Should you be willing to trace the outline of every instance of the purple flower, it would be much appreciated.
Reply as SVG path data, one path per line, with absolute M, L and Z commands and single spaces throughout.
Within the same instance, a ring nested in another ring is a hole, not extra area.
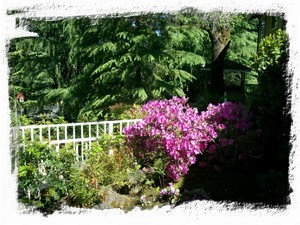
M 167 189 L 165 188 L 160 191 L 160 195 L 167 195 L 168 193 Z
M 216 152 L 216 146 L 217 145 L 213 144 L 209 147 L 208 153 L 212 154 Z
M 217 105 L 209 104 L 206 111 L 204 111 L 199 114 L 197 109 L 190 107 L 187 103 L 187 98 L 183 97 L 181 98 L 174 96 L 173 99 L 150 101 L 139 109 L 144 112 L 146 116 L 139 122 L 123 130 L 126 137 L 126 141 L 128 145 L 133 151 L 138 160 L 144 161 L 148 157 L 152 157 L 148 162 L 154 162 L 156 157 L 164 157 L 164 161 L 167 162 L 165 168 L 165 174 L 175 182 L 183 175 L 188 173 L 189 166 L 196 163 L 197 156 L 206 152 L 210 153 L 212 158 L 214 152 L 220 147 L 233 144 L 235 136 L 229 136 L 236 133 L 244 131 L 249 128 L 250 124 L 247 116 L 244 112 L 244 108 L 240 105 L 229 102 L 221 103 Z

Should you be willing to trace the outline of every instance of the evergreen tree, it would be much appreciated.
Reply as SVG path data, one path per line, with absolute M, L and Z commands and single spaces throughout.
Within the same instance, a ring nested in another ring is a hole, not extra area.
M 101 118 L 106 114 L 108 106 L 121 102 L 130 104 L 135 103 L 142 103 L 150 99 L 167 98 L 173 95 L 183 96 L 188 83 L 195 79 L 190 72 L 191 65 L 203 65 L 204 59 L 201 55 L 190 52 L 185 38 L 180 41 L 176 40 L 176 29 L 171 28 L 170 23 L 172 15 L 155 14 L 140 16 L 115 18 L 91 19 L 85 18 L 54 21 L 27 21 L 31 30 L 39 34 L 39 38 L 29 38 L 12 42 L 10 52 L 10 66 L 12 67 L 10 83 L 14 86 L 18 85 L 28 93 L 27 97 L 43 112 L 43 105 L 59 104 L 61 112 L 68 120 L 76 120 L 77 117 L 95 120 Z M 178 47 L 185 42 L 186 49 Z M 189 46 L 194 46 L 191 42 Z
M 140 104 L 152 99 L 168 98 L 174 95 L 178 96 L 189 95 L 193 101 L 195 96 L 203 91 L 197 86 L 203 79 L 199 69 L 219 56 L 215 52 L 222 52 L 221 47 L 216 51 L 208 31 L 215 32 L 228 26 L 229 20 L 232 40 L 231 49 L 228 50 L 228 58 L 233 59 L 248 58 L 247 46 L 253 43 L 251 29 L 246 33 L 240 31 L 249 24 L 243 16 L 227 16 L 227 20 L 222 22 L 223 15 L 189 14 L 182 13 L 177 15 L 167 14 L 152 14 L 136 16 L 92 19 L 87 17 L 66 19 L 54 21 L 38 20 L 26 20 L 30 30 L 38 33 L 38 37 L 12 40 L 9 53 L 10 77 L 10 95 L 14 97 L 18 92 L 23 91 L 26 96 L 25 106 L 34 113 L 44 112 L 46 106 L 59 105 L 60 112 L 68 121 L 83 120 L 94 120 L 103 119 L 107 113 L 110 106 L 118 103 L 131 104 L 136 103 Z M 220 91 L 224 79 L 222 74 L 221 81 L 219 76 L 211 79 L 211 84 L 216 86 L 216 90 Z M 242 54 L 239 49 L 243 49 Z
M 81 115 L 88 116 L 103 117 L 107 111 L 107 107 L 120 102 L 129 104 L 136 103 L 143 103 L 149 99 L 167 98 L 173 95 L 183 96 L 188 83 L 193 80 L 193 76 L 189 71 L 184 69 L 187 66 L 200 65 L 204 63 L 203 57 L 195 53 L 174 48 L 176 44 L 175 37 L 173 31 L 169 26 L 172 15 L 155 14 L 123 18 L 110 18 L 100 19 L 92 26 L 87 30 L 85 39 L 92 41 L 84 43 L 83 48 L 88 49 L 86 57 L 90 63 L 87 63 L 85 68 L 86 74 L 83 74 L 82 79 L 89 75 L 91 83 L 88 85 L 92 88 L 87 95 L 86 105 L 81 109 Z

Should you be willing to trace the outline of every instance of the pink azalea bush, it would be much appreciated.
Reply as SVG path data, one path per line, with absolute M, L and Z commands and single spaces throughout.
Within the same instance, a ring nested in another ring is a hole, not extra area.
M 165 174 L 174 181 L 177 181 L 182 175 L 187 174 L 190 165 L 194 164 L 196 161 L 196 156 L 204 151 L 212 140 L 218 136 L 212 125 L 207 123 L 202 123 L 202 120 L 196 108 L 192 108 L 187 104 L 187 100 L 184 96 L 183 98 L 174 97 L 169 100 L 164 100 L 150 101 L 146 104 L 142 106 L 140 110 L 146 112 L 146 116 L 138 123 L 124 129 L 124 131 L 128 145 L 133 149 L 138 159 L 144 160 L 149 159 L 145 164 L 153 163 L 156 157 L 163 157 L 165 160 Z
M 245 109 L 243 105 L 230 102 L 223 103 L 216 105 L 209 104 L 206 111 L 202 111 L 200 115 L 201 117 L 202 123 L 206 123 L 210 125 L 217 132 L 218 136 L 209 144 L 205 154 L 199 158 L 202 160 L 198 163 L 201 167 L 205 167 L 209 166 L 213 167 L 216 171 L 220 171 L 220 166 L 226 166 L 225 163 L 229 164 L 235 161 L 237 157 L 241 157 L 242 152 L 236 152 L 240 148 L 237 147 L 241 140 L 247 138 L 248 133 L 252 125 L 250 121 L 250 116 Z M 230 148 L 230 146 L 235 144 L 235 148 Z
M 177 198 L 179 193 L 174 191 L 171 184 L 177 181 L 182 176 L 188 173 L 190 166 L 198 160 L 199 166 L 204 167 L 210 166 L 219 171 L 221 165 L 226 163 L 224 159 L 229 151 L 227 147 L 234 145 L 237 138 L 246 134 L 251 125 L 249 118 L 243 106 L 230 102 L 221 103 L 217 105 L 209 104 L 206 111 L 199 113 L 196 108 L 192 108 L 188 105 L 185 97 L 182 98 L 174 97 L 169 100 L 161 100 L 151 101 L 139 108 L 146 116 L 138 123 L 124 129 L 127 143 L 134 153 L 138 161 L 144 168 L 148 167 L 154 174 L 158 168 L 154 166 L 159 159 L 163 166 L 163 174 L 160 170 L 159 175 L 166 176 L 169 180 L 169 186 L 161 191 L 161 196 L 170 195 Z M 164 182 L 159 186 L 164 187 Z

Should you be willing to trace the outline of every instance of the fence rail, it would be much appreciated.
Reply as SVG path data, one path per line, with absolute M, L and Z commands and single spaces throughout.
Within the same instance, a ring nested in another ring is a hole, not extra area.
M 141 119 L 134 119 L 132 120 L 123 120 L 105 121 L 95 122 L 73 123 L 60 124 L 40 125 L 34 125 L 15 127 L 11 127 L 11 144 L 12 148 L 17 146 L 25 140 L 30 141 L 35 141 L 46 142 L 51 145 L 55 145 L 57 150 L 62 146 L 66 144 L 72 144 L 78 155 L 84 155 L 79 153 L 83 151 L 83 150 L 90 147 L 92 142 L 98 139 L 105 134 L 111 135 L 122 134 L 122 129 L 138 122 Z

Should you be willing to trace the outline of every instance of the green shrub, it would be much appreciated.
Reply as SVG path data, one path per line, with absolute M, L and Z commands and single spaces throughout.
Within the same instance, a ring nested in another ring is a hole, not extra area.
M 75 154 L 70 148 L 62 148 L 58 153 L 54 147 L 49 147 L 49 145 L 38 142 L 30 142 L 26 144 L 26 149 L 20 149 L 18 157 L 18 197 L 20 201 L 34 205 L 43 210 L 50 211 L 57 206 L 62 197 L 66 196 L 68 193 L 68 189 L 70 178 L 70 169 L 75 162 Z
M 281 30 L 279 30 L 275 32 L 277 33 L 271 34 L 263 39 L 259 46 L 257 53 L 255 55 L 254 60 L 253 67 L 258 74 L 259 74 L 259 78 L 262 78 L 265 72 L 267 72 L 271 71 L 276 72 L 276 69 L 282 70 L 282 63 L 284 63 L 287 56 L 287 50 L 286 52 L 288 37 L 285 31 Z
M 287 85 L 285 80 L 286 68 L 285 64 L 287 59 L 287 36 L 285 32 L 279 29 L 275 34 L 270 35 L 267 37 L 260 43 L 258 51 L 255 57 L 255 61 L 253 65 L 255 70 L 258 74 L 258 86 L 255 94 L 254 103 L 256 107 L 257 121 L 262 127 L 265 119 L 272 119 L 278 116 L 278 113 L 282 113 L 284 105 L 286 104 L 286 97 Z
M 255 116 L 256 124 L 260 128 L 262 133 L 261 137 L 265 148 L 265 158 L 267 163 L 274 164 L 278 158 L 283 158 L 286 162 L 288 159 L 288 153 L 289 133 L 291 121 L 289 113 L 290 107 L 287 100 L 288 96 L 288 84 L 289 82 L 286 69 L 286 65 L 288 57 L 287 47 L 288 41 L 287 33 L 279 29 L 275 34 L 270 35 L 264 39 L 260 45 L 256 56 L 255 57 L 254 67 L 258 75 L 258 85 L 253 100 L 252 110 Z
M 142 168 L 136 163 L 136 159 L 131 151 L 127 146 L 125 142 L 125 137 L 121 135 L 115 136 L 103 135 L 97 142 L 93 143 L 88 151 L 85 151 L 84 161 L 77 161 L 72 145 L 64 147 L 57 152 L 54 147 L 38 142 L 25 142 L 26 148 L 19 151 L 18 191 L 19 195 L 19 201 L 38 207 L 42 211 L 46 213 L 51 213 L 60 206 L 63 201 L 72 206 L 88 208 L 98 206 L 101 208 L 110 208 L 119 207 L 125 210 L 131 209 L 136 205 L 140 205 L 144 207 L 152 207 L 157 204 L 159 204 L 161 187 L 164 186 L 160 178 L 164 175 L 163 167 L 164 169 L 163 161 L 159 159 L 156 160 L 152 168 Z
M 97 193 L 102 186 L 110 186 L 119 193 L 127 183 L 130 169 L 134 169 L 134 158 L 128 148 L 124 144 L 124 136 L 114 136 L 104 135 L 99 139 L 98 143 L 92 144 L 90 151 L 87 151 L 85 155 L 85 161 L 81 163 L 80 168 L 73 168 L 71 178 L 73 185 L 70 190 L 69 200 L 70 204 L 82 207 L 89 207 L 98 204 L 100 200 L 100 197 Z
M 67 197 L 67 202 L 69 205 L 87 208 L 91 207 L 99 203 L 100 199 L 98 195 L 98 191 L 96 187 L 93 186 L 92 180 L 91 180 L 77 167 L 73 167 L 70 176 L 70 181 L 72 182 L 72 186 L 70 188 L 69 193 Z
M 89 208 L 98 205 L 105 208 L 115 207 L 119 206 L 127 211 L 134 206 L 131 204 L 138 204 L 144 207 L 151 207 L 158 203 L 159 194 L 160 188 L 156 181 L 160 178 L 159 170 L 163 174 L 163 166 L 159 160 L 155 163 L 153 170 L 147 170 L 136 163 L 136 158 L 125 143 L 124 136 L 115 136 L 103 135 L 98 141 L 98 143 L 93 144 L 90 150 L 85 155 L 86 160 L 81 163 L 80 167 L 73 167 L 71 174 L 71 179 L 70 183 L 72 183 L 67 200 L 70 205 Z M 121 203 L 125 199 L 129 200 L 130 204 L 125 204 Z M 116 202 L 119 198 L 121 202 Z
M 22 126 L 33 125 L 42 125 L 47 124 L 45 125 L 54 124 L 62 124 L 66 123 L 66 122 L 63 116 L 59 116 L 55 118 L 51 118 L 50 115 L 51 114 L 40 114 L 38 120 L 33 118 L 34 117 L 29 117 L 26 115 L 19 115 L 18 118 L 18 125 Z M 12 124 L 15 125 L 17 124 Z

